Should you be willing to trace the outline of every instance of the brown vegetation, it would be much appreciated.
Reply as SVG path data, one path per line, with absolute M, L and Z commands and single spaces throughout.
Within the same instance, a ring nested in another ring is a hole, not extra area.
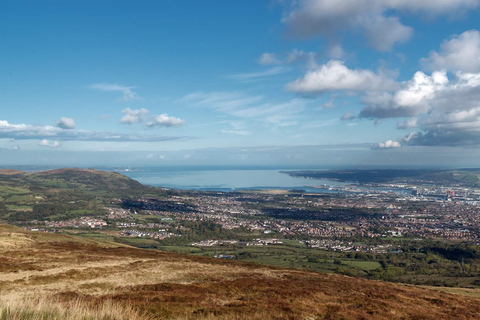
M 36 314 L 31 319 L 260 319 L 477 319 L 480 314 L 480 300 L 430 289 L 353 278 L 335 275 L 322 274 L 229 261 L 144 250 L 113 244 L 100 244 L 93 241 L 53 234 L 32 233 L 4 225 L 0 230 L 0 289 L 0 319 L 23 319 L 22 314 Z

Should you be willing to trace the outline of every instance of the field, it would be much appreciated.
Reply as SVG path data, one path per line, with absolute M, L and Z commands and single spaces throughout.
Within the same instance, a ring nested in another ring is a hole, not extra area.
M 0 229 L 0 249 L 2 256 L 0 263 L 0 319 L 209 319 L 475 319 L 480 312 L 480 299 L 429 289 L 313 272 L 302 271 L 281 267 L 262 266 L 257 264 L 139 249 L 109 242 L 98 242 L 101 237 L 86 234 L 81 238 L 63 235 L 27 232 L 14 227 L 3 225 Z

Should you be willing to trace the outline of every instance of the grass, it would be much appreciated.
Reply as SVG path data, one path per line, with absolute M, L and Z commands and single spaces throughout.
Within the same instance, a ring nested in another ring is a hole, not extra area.
M 6 204 L 7 209 L 13 211 L 32 211 L 32 207 L 30 206 L 18 205 L 10 204 Z
M 423 287 L 428 289 L 442 291 L 455 294 L 466 296 L 474 298 L 480 298 L 480 290 L 478 289 L 460 288 L 442 287 L 422 286 Z
M 194 247 L 178 246 L 161 246 L 157 248 L 163 251 L 179 253 L 186 254 L 197 254 L 205 252 L 202 249 Z
M 29 192 L 31 191 L 25 188 L 17 187 L 12 187 L 4 185 L 0 185 L 0 193 L 4 196 L 8 197 L 12 195 L 23 194 L 23 195 L 31 193 Z
M 131 307 L 107 300 L 97 304 L 92 304 L 80 299 L 64 302 L 54 298 L 28 298 L 16 296 L 10 296 L 9 298 L 0 300 L 0 320 L 118 320 L 146 320 L 151 318 L 149 317 L 140 315 L 140 313 Z
M 360 319 L 398 320 L 403 319 L 476 319 L 480 311 L 480 299 L 417 287 L 290 269 L 287 261 L 281 262 L 281 266 L 275 267 L 250 263 L 139 249 L 118 244 L 99 243 L 91 232 L 84 238 L 55 234 L 34 233 L 8 226 L 0 226 L 0 319 L 69 319 L 73 320 L 154 319 L 341 319 L 349 320 Z M 315 263 L 320 268 L 324 263 Z

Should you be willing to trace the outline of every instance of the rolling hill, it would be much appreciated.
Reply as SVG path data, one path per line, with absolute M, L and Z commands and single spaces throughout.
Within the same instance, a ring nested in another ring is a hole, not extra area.
M 75 216 L 75 212 L 99 212 L 111 198 L 121 198 L 125 199 L 147 195 L 158 196 L 163 193 L 161 189 L 143 185 L 136 181 L 116 172 L 82 169 L 60 169 L 40 172 L 25 172 L 13 170 L 0 170 L 0 219 L 13 223 L 20 221 L 35 219 L 63 218 L 67 219 Z
M 480 312 L 480 299 L 411 286 L 282 268 L 264 266 L 248 263 L 138 249 L 114 243 L 105 243 L 63 235 L 30 232 L 3 224 L 0 228 L 0 319 L 28 319 L 390 319 L 477 319 Z

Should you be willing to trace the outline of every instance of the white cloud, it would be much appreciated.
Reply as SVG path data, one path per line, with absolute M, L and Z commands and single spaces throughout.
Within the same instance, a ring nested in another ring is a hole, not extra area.
M 384 149 L 399 148 L 401 147 L 401 143 L 396 141 L 390 140 L 385 141 L 387 142 L 381 142 L 373 146 L 374 149 Z
M 421 60 L 425 67 L 431 70 L 441 70 L 471 72 L 480 72 L 480 32 L 476 30 L 470 30 L 443 42 L 439 52 L 432 51 L 428 58 Z
M 64 129 L 75 129 L 76 125 L 75 120 L 71 118 L 62 117 L 56 124 L 57 127 Z
M 164 127 L 178 127 L 184 124 L 185 122 L 184 120 L 171 116 L 169 116 L 165 113 L 160 115 L 148 117 L 149 110 L 143 108 L 134 110 L 127 108 L 121 111 L 124 115 L 121 119 L 121 124 L 132 124 L 139 123 L 149 120 L 146 124 L 147 127 L 163 126 Z
M 405 42 L 411 37 L 412 29 L 402 24 L 398 17 L 398 13 L 410 13 L 432 15 L 452 15 L 464 10 L 476 8 L 480 5 L 480 0 L 368 0 L 360 1 L 338 0 L 299 0 L 293 2 L 292 10 L 286 14 L 282 21 L 287 27 L 287 32 L 291 35 L 301 37 L 323 36 L 334 40 L 341 32 L 348 31 L 355 33 L 362 32 L 373 47 L 380 51 L 390 50 L 396 43 Z
M 102 91 L 106 91 L 121 92 L 123 93 L 121 100 L 125 101 L 138 100 L 143 100 L 143 98 L 137 95 L 137 93 L 133 91 L 134 87 L 132 86 L 126 86 L 118 84 L 100 83 L 96 83 L 98 84 L 93 84 L 89 86 L 90 88 Z
M 149 127 L 161 126 L 166 127 L 178 127 L 184 124 L 185 122 L 184 120 L 171 116 L 166 115 L 168 114 L 163 114 L 153 117 L 153 120 L 145 124 Z
M 8 138 L 13 138 L 20 139 L 23 137 L 43 135 L 48 136 L 53 136 L 57 135 L 60 131 L 66 131 L 63 129 L 51 126 L 36 126 L 24 124 L 11 124 L 4 120 L 0 120 L 0 136 L 9 134 Z
M 292 92 L 318 94 L 323 92 L 347 90 L 352 91 L 371 91 L 390 90 L 396 87 L 396 82 L 389 78 L 376 74 L 370 70 L 358 69 L 350 69 L 345 66 L 343 61 L 331 60 L 326 64 L 314 70 L 308 72 L 304 77 L 297 80 L 286 85 L 286 89 Z
M 56 148 L 60 146 L 61 146 L 60 142 L 56 141 L 50 141 L 46 139 L 44 139 L 38 143 L 38 145 L 52 148 Z
M 414 133 L 410 133 L 402 140 L 404 145 L 423 145 L 430 146 L 439 145 L 448 146 L 471 145 L 480 145 L 480 74 L 456 72 L 450 80 L 444 72 L 435 72 L 430 76 L 418 71 L 412 80 L 405 82 L 402 89 L 392 94 L 385 93 L 386 98 L 377 99 L 376 104 L 371 104 L 364 107 L 360 114 L 363 117 L 378 118 L 415 117 L 397 122 L 397 129 L 420 128 Z
M 121 111 L 123 115 L 120 121 L 123 124 L 132 124 L 142 122 L 146 119 L 145 118 L 149 112 L 148 110 L 143 108 L 134 110 L 127 108 Z
M 416 116 L 423 113 L 427 112 L 430 106 L 430 102 L 437 92 L 444 90 L 448 82 L 448 79 L 445 72 L 434 72 L 430 77 L 422 72 L 416 72 L 412 80 L 402 83 L 401 89 L 392 94 L 386 92 L 370 93 L 364 96 L 363 103 L 367 105 L 360 112 L 360 117 L 375 118 L 383 118 L 406 117 Z

